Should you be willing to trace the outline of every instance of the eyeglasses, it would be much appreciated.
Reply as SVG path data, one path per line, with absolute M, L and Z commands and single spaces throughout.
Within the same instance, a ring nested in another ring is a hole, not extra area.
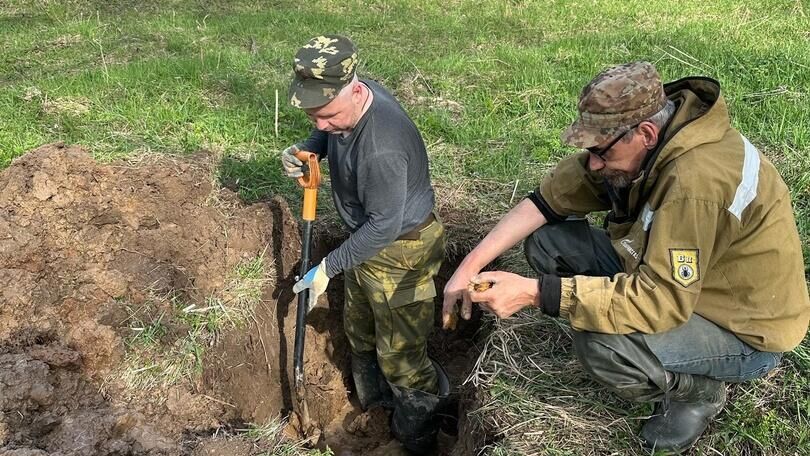
M 585 148 L 585 150 L 592 154 L 596 155 L 597 157 L 601 158 L 620 140 L 629 132 L 635 129 L 640 124 L 636 124 L 631 127 L 618 136 L 605 147 L 600 149 L 600 148 L 594 146 Z

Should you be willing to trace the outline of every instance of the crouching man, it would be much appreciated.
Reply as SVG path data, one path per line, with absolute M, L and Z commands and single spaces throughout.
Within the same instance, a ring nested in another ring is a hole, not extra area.
M 474 301 L 503 319 L 528 306 L 538 307 L 549 316 L 568 319 L 573 329 L 575 353 L 587 373 L 624 399 L 656 403 L 654 415 L 644 423 L 640 434 L 644 446 L 677 451 L 692 446 L 726 404 L 725 382 L 743 382 L 762 377 L 778 365 L 783 353 L 797 347 L 807 332 L 810 309 L 801 247 L 787 187 L 774 167 L 747 138 L 731 127 L 726 104 L 717 81 L 704 77 L 686 78 L 663 85 L 655 68 L 647 62 L 637 62 L 606 69 L 582 90 L 578 105 L 579 117 L 562 135 L 563 142 L 584 150 L 563 159 L 534 192 L 509 212 L 461 264 L 445 288 L 444 313 L 450 313 L 457 300 Z M 526 257 L 539 276 L 528 278 L 505 272 L 479 272 L 489 262 L 524 238 Z M 604 230 L 590 226 L 582 217 L 592 212 L 609 210 Z M 466 291 L 469 281 L 495 283 L 487 292 Z

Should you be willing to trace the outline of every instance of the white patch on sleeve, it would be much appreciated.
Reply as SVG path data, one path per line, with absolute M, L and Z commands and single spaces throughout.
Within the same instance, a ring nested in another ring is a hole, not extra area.
M 641 214 L 641 219 L 642 223 L 643 231 L 648 232 L 650 228 L 652 222 L 654 218 L 655 212 L 650 207 L 648 202 L 644 207 Z
M 734 199 L 728 210 L 739 220 L 741 220 L 741 214 L 756 197 L 759 177 L 760 161 L 759 151 L 750 143 L 748 139 L 741 135 L 745 148 L 744 160 L 741 181 L 737 188 Z

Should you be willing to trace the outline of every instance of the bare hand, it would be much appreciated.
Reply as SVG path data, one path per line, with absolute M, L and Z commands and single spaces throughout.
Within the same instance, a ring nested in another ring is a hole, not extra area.
M 470 279 L 473 284 L 491 282 L 492 286 L 485 291 L 473 291 L 469 293 L 471 301 L 479 303 L 481 308 L 490 312 L 501 318 L 507 318 L 524 308 L 530 306 L 539 307 L 540 303 L 538 284 L 537 279 L 527 278 L 516 274 L 498 271 L 480 273 Z
M 442 312 L 443 329 L 448 330 L 455 329 L 458 316 L 457 309 L 458 300 L 462 300 L 461 317 L 466 320 L 471 319 L 472 305 L 467 287 L 470 279 L 477 271 L 472 272 L 461 269 L 457 269 L 444 288 L 444 296 Z

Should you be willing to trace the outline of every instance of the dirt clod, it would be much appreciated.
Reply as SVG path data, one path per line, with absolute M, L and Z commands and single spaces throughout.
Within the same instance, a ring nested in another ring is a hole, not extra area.
M 358 436 L 365 437 L 385 435 L 389 433 L 389 428 L 388 424 L 389 418 L 389 414 L 383 407 L 374 407 L 357 416 L 346 428 L 347 432 Z

